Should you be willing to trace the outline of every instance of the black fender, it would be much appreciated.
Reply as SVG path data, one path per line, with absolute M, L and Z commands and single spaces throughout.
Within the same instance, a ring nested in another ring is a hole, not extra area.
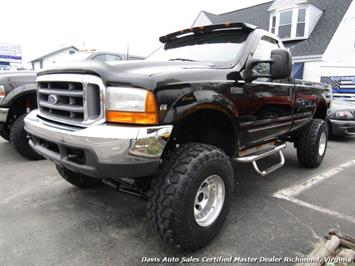
M 37 88 L 37 84 L 35 83 L 30 83 L 28 84 L 22 85 L 12 90 L 7 94 L 3 100 L 2 105 L 4 107 L 6 107 L 11 108 L 12 105 L 16 100 L 25 95 L 33 93 L 36 93 Z
M 317 86 L 318 90 L 318 97 L 313 115 L 313 118 L 317 118 L 322 119 L 326 121 L 330 121 L 330 117 L 332 98 L 332 87 L 329 85 L 322 84 Z
M 239 114 L 237 109 L 233 102 L 232 102 L 226 97 L 221 93 L 214 90 L 204 89 L 194 90 L 191 88 L 188 90 L 184 90 L 185 92 L 182 96 L 178 97 L 169 107 L 161 121 L 162 124 L 177 124 L 182 121 L 186 118 L 192 115 L 205 110 L 214 111 L 224 114 L 226 118 L 230 121 L 233 128 L 236 136 L 237 136 L 239 125 Z

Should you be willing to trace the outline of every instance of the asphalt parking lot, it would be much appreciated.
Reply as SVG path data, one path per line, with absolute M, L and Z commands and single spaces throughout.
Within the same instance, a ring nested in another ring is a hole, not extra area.
M 139 199 L 118 193 L 107 187 L 94 190 L 79 190 L 62 180 L 51 163 L 47 161 L 30 162 L 19 156 L 12 148 L 10 144 L 0 139 L 0 158 L 1 162 L 0 183 L 0 265 L 140 265 L 143 257 L 207 257 L 287 257 L 304 256 L 311 252 L 312 248 L 330 228 L 336 228 L 350 235 L 355 235 L 355 195 L 354 191 L 355 183 L 355 138 L 332 140 L 329 144 L 327 155 L 321 167 L 313 170 L 301 168 L 298 164 L 295 151 L 290 144 L 285 153 L 286 166 L 271 175 L 264 177 L 257 176 L 249 165 L 235 164 L 237 187 L 233 199 L 233 205 L 226 224 L 221 232 L 209 246 L 193 254 L 186 254 L 169 249 L 153 230 L 146 216 L 145 203 Z M 312 179 L 317 182 L 306 182 Z

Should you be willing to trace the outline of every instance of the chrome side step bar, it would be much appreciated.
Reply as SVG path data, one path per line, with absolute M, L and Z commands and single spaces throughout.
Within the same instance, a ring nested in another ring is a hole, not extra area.
M 232 159 L 240 163 L 252 163 L 254 169 L 259 175 L 264 176 L 269 174 L 280 168 L 284 165 L 285 161 L 284 156 L 282 152 L 282 150 L 286 148 L 286 144 L 285 143 L 273 148 L 273 149 L 260 154 L 246 156 L 244 157 L 233 158 L 235 159 Z M 279 152 L 280 162 L 262 171 L 258 168 L 257 161 L 264 158 L 268 157 L 274 154 Z

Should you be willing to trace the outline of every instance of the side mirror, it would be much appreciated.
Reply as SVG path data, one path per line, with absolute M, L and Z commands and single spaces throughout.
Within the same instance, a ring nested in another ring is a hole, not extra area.
M 292 67 L 292 58 L 290 52 L 286 49 L 276 49 L 271 52 L 271 60 L 264 60 L 252 59 L 254 58 L 249 59 L 246 65 L 245 76 L 245 81 L 250 82 L 260 77 L 263 77 L 275 79 L 280 79 L 287 78 L 291 75 Z M 259 73 L 253 69 L 260 64 L 265 64 L 269 65 L 267 73 Z

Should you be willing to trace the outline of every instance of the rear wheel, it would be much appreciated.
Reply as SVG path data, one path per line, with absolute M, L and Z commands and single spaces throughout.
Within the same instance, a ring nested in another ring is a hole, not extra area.
M 328 129 L 327 125 L 325 121 L 320 119 L 314 119 L 307 125 L 298 140 L 297 147 L 297 156 L 300 164 L 305 167 L 314 168 L 319 166 L 323 160 L 326 153 L 328 137 Z
M 56 167 L 58 172 L 66 181 L 75 186 L 82 189 L 91 188 L 97 187 L 103 185 L 103 183 L 101 179 L 94 178 L 78 173 L 69 170 L 63 167 L 57 165 Z
M 220 149 L 211 145 L 191 143 L 183 145 L 174 152 L 164 161 L 160 175 L 152 180 L 151 190 L 148 194 L 148 208 L 150 217 L 155 227 L 166 242 L 172 246 L 176 247 L 180 247 L 191 252 L 204 246 L 214 238 L 225 222 L 230 207 L 231 199 L 231 195 L 234 187 L 233 170 L 228 156 Z
M 10 136 L 10 140 L 16 151 L 24 157 L 30 160 L 39 160 L 44 159 L 44 158 L 33 150 L 29 144 L 29 140 L 28 135 L 24 128 L 24 120 L 27 114 L 24 114 L 19 117 L 16 120 L 13 124 L 11 128 Z

